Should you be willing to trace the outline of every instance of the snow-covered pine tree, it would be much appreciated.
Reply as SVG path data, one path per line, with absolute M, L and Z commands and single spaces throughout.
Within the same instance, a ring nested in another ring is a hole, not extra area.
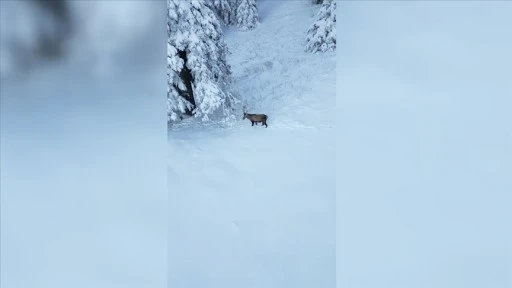
M 225 25 L 227 25 L 231 24 L 232 20 L 232 11 L 231 4 L 232 6 L 231 0 L 206 0 L 205 4 L 211 8 L 217 15 L 220 20 L 222 20 Z
M 336 48 L 336 1 L 332 0 L 324 0 L 319 12 L 318 13 L 316 22 L 308 29 L 305 50 L 307 52 L 312 52 L 314 53 L 319 52 L 334 51 Z
M 312 3 L 315 4 L 322 4 L 323 0 L 312 0 Z
M 236 21 L 236 11 L 238 7 L 240 0 L 228 0 L 231 9 L 230 12 L 230 20 L 229 24 L 234 25 Z
M 259 19 L 257 5 L 256 0 L 236 0 L 236 9 L 234 15 L 234 23 L 238 29 L 242 31 L 246 31 L 254 29 L 258 25 Z
M 206 6 L 204 0 L 167 0 L 168 8 L 168 45 L 167 50 L 168 56 L 168 113 L 170 123 L 178 120 L 183 113 L 208 120 L 210 115 L 219 109 L 223 111 L 225 116 L 229 116 L 231 106 L 236 100 L 228 90 L 231 75 L 230 68 L 226 60 L 228 50 L 224 41 L 219 21 L 212 10 Z

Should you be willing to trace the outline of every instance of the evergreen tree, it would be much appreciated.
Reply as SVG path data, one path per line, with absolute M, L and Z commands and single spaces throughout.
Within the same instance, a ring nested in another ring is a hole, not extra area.
M 256 0 L 236 0 L 236 9 L 234 15 L 234 23 L 240 31 L 246 31 L 254 29 L 258 25 L 259 19 L 257 5 Z
M 227 0 L 229 4 L 231 9 L 230 12 L 230 20 L 229 24 L 234 25 L 236 21 L 236 11 L 240 2 L 240 0 Z
M 334 51 L 336 48 L 336 1 L 332 0 L 324 0 L 320 10 L 317 15 L 317 21 L 308 29 L 307 34 L 307 42 L 305 47 L 305 51 L 314 53 L 319 52 Z
M 217 15 L 219 19 L 223 21 L 224 24 L 228 25 L 232 23 L 232 8 L 231 6 L 232 4 L 230 0 L 207 0 L 206 3 Z
M 323 0 L 312 0 L 312 3 L 315 4 L 322 4 L 323 2 Z
M 223 40 L 223 36 L 219 21 L 212 10 L 205 4 L 204 0 L 168 0 L 168 45 L 167 49 L 168 65 L 168 113 L 170 122 L 178 120 L 183 113 L 208 120 L 210 115 L 222 108 L 225 116 L 229 116 L 231 106 L 236 100 L 227 89 L 230 82 L 231 71 L 226 59 L 228 49 Z

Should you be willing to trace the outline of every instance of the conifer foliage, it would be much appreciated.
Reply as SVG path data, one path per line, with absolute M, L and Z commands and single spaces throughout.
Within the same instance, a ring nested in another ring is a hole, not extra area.
M 228 90 L 231 76 L 230 67 L 227 63 L 226 57 L 228 53 L 228 49 L 224 41 L 220 23 L 213 11 L 205 4 L 205 0 L 167 0 L 168 10 L 168 23 L 167 27 L 168 35 L 167 55 L 168 81 L 168 114 L 170 123 L 179 120 L 184 113 L 196 117 L 202 117 L 205 122 L 216 111 L 222 110 L 225 116 L 229 116 L 232 104 L 237 101 Z
M 248 31 L 256 28 L 259 22 L 259 14 L 256 0 L 205 0 L 206 5 L 212 9 L 220 20 L 226 25 L 232 25 L 236 27 L 241 31 Z
M 336 48 L 336 1 L 332 0 L 324 0 L 320 9 L 316 17 L 317 18 L 316 22 L 311 25 L 307 32 L 305 51 L 314 53 L 319 52 L 334 51 Z
M 230 0 L 207 0 L 206 3 L 217 15 L 220 20 L 226 25 L 228 25 L 232 23 L 232 17 L 233 19 L 232 12 L 232 5 L 237 4 Z
M 238 29 L 242 31 L 246 31 L 251 30 L 257 27 L 259 20 L 257 5 L 256 0 L 236 0 L 236 7 L 234 15 L 234 23 Z

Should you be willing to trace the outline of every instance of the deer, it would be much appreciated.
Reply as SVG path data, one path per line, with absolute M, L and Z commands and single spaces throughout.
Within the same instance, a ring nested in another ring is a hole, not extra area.
M 246 112 L 245 107 L 244 107 L 243 111 L 244 115 L 242 120 L 245 120 L 246 118 L 250 120 L 252 124 L 251 126 L 253 126 L 258 123 L 261 122 L 263 127 L 264 124 L 265 128 L 269 127 L 268 126 L 266 122 L 268 118 L 268 116 L 264 114 L 250 114 Z

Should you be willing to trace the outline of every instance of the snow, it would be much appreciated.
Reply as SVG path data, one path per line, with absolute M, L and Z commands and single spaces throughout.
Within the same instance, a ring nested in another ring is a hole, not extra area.
M 153 27 L 135 38 L 117 37 L 116 53 L 101 44 L 103 38 L 80 31 L 75 50 L 77 58 L 57 69 L 42 69 L 16 84 L 1 81 L 0 96 L 1 287 L 28 288 L 187 287 L 334 287 L 336 266 L 338 287 L 512 287 L 512 235 L 510 227 L 512 195 L 512 103 L 510 18 L 512 2 L 458 1 L 343 1 L 341 22 L 343 42 L 337 49 L 338 73 L 337 95 L 344 103 L 334 102 L 333 53 L 303 54 L 304 34 L 318 10 L 300 1 L 258 1 L 261 24 L 254 30 L 242 34 L 230 28 L 227 34 L 228 44 L 235 48 L 229 58 L 234 67 L 235 87 L 253 112 L 269 114 L 269 127 L 250 127 L 250 122 L 241 120 L 234 125 L 202 127 L 192 120 L 172 131 L 166 143 L 165 68 L 162 64 L 165 48 L 164 1 L 138 1 L 155 5 L 154 13 L 134 13 L 152 20 Z M 116 11 L 123 25 L 114 25 L 117 34 L 128 36 L 135 22 L 125 18 L 125 9 L 116 9 L 95 18 L 83 12 L 84 24 L 95 26 L 108 25 Z M 110 58 L 112 75 L 87 74 L 102 59 Z M 1 21 L 19 14 L 5 8 L 21 1 L 0 1 Z M 334 199 L 337 203 L 338 249 L 334 250 Z M 108 9 L 136 1 L 117 2 Z M 10 30 L 2 23 L 2 38 Z M 335 116 L 338 140 L 333 140 Z M 332 173 L 337 173 L 337 196 Z M 87 1 L 89 7 L 101 1 Z
M 230 4 L 230 0 L 214 0 L 212 1 L 206 1 L 206 4 L 211 6 L 215 12 L 222 21 L 224 24 L 228 25 L 230 24 L 231 12 L 232 9 Z
M 510 36 L 512 1 L 339 1 L 338 33 L 344 40 L 337 48 L 338 77 L 337 88 L 339 119 L 337 123 L 337 209 L 338 242 L 337 287 L 449 288 L 512 287 L 512 84 L 512 40 Z
M 258 24 L 258 12 L 256 0 L 240 0 L 236 2 L 238 2 L 238 6 L 235 11 L 236 11 L 235 16 L 235 24 L 240 31 L 246 31 L 254 29 Z
M 154 75 L 130 77 L 119 76 L 114 82 L 133 83 L 124 85 L 114 85 L 94 79 L 78 79 L 73 76 L 67 77 L 46 71 L 43 81 L 22 82 L 25 86 L 14 90 L 10 87 L 2 87 L 0 153 L 1 229 L 1 287 L 81 288 L 92 287 L 165 287 L 166 279 L 166 225 L 167 205 L 165 161 L 162 157 L 165 153 L 165 97 L 152 98 L 145 94 L 149 91 L 161 93 L 165 77 Z M 73 83 L 72 88 L 65 85 L 50 87 L 61 81 Z M 141 79 L 147 84 L 141 86 Z
M 103 45 L 91 41 L 102 39 L 87 33 L 89 25 L 109 27 L 113 17 L 96 17 L 81 9 L 86 2 L 70 1 L 74 12 L 88 20 L 78 24 L 74 40 L 80 45 L 74 46 L 69 59 L 61 59 L 52 65 L 38 65 L 31 75 L 0 79 L 0 287 L 5 288 L 108 288 L 117 287 L 132 288 L 141 287 L 164 288 L 167 282 L 167 230 L 166 147 L 166 100 L 165 37 L 165 3 L 158 1 L 115 1 L 115 5 L 104 7 L 100 1 L 88 1 L 86 6 L 105 15 L 117 15 L 114 20 L 123 22 L 110 27 L 119 35 L 130 35 L 130 38 L 116 37 L 116 57 L 109 57 L 111 50 L 90 51 Z M 137 23 L 149 21 L 144 34 L 133 33 L 132 19 L 123 13 L 131 6 L 143 14 L 137 15 Z M 98 52 L 110 60 L 112 74 L 100 76 L 94 73 Z M 9 7 L 25 8 L 29 1 L 0 1 L 0 12 L 16 17 L 25 13 L 14 13 Z M 140 9 L 140 2 L 146 2 L 151 12 Z
M 180 13 L 169 13 L 168 24 L 168 48 L 173 48 L 168 50 L 167 58 L 177 57 L 177 50 L 184 51 L 186 59 L 186 65 L 190 72 L 190 83 L 178 76 L 183 72 L 180 66 L 172 65 L 174 61 L 168 61 L 168 102 L 170 121 L 175 120 L 186 112 L 183 108 L 194 105 L 193 113 L 196 118 L 203 115 L 202 120 L 207 121 L 210 115 L 222 108 L 224 112 L 230 111 L 232 96 L 225 88 L 226 84 L 229 80 L 230 73 L 226 58 L 227 48 L 222 38 L 221 24 L 214 12 L 201 1 L 191 2 L 193 4 L 183 1 L 167 0 L 168 10 L 180 10 Z M 193 95 L 193 100 L 185 100 L 182 94 Z M 181 90 L 183 86 L 191 84 L 189 89 Z
M 225 38 L 231 54 L 227 57 L 233 73 L 234 91 L 248 107 L 249 113 L 264 113 L 268 115 L 268 129 L 260 125 L 252 127 L 250 121 L 243 119 L 241 110 L 234 125 L 211 124 L 207 126 L 191 118 L 176 126 L 169 132 L 168 166 L 169 196 L 169 287 L 335 287 L 335 139 L 334 134 L 336 69 L 335 52 L 312 54 L 304 52 L 306 33 L 319 8 L 308 1 L 258 1 L 261 23 L 253 31 L 241 32 L 234 27 L 226 27 Z
M 317 15 L 317 20 L 312 24 L 308 30 L 307 37 L 307 43 L 305 47 L 305 51 L 316 53 L 317 52 L 334 51 L 336 48 L 336 1 L 329 0 L 325 0 L 322 5 L 320 10 Z

